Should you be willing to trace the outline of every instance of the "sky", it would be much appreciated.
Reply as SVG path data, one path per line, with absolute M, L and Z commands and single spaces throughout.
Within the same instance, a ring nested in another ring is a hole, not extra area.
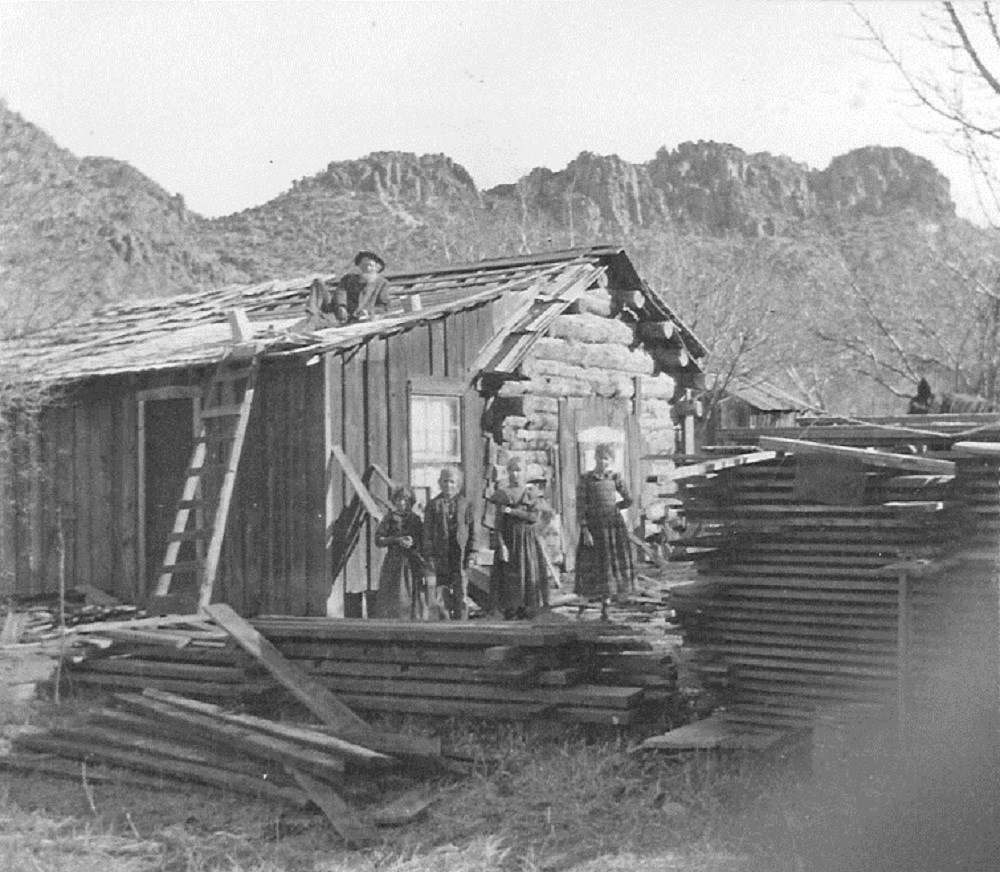
M 126 160 L 201 214 L 213 217 L 261 204 L 333 162 L 386 150 L 447 154 L 468 170 L 480 188 L 514 181 L 537 165 L 559 170 L 584 150 L 642 162 L 689 139 L 728 142 L 747 150 L 780 153 L 819 169 L 836 155 L 867 144 L 900 145 L 932 160 L 950 179 L 961 216 L 982 218 L 964 161 L 950 150 L 908 98 L 897 73 L 864 41 L 860 20 L 845 3 L 777 0 L 666 0 L 623 2 L 410 2 L 262 3 L 180 2 L 82 3 L 0 2 L 0 98 L 72 152 Z M 931 63 L 930 49 L 914 38 L 929 4 L 897 1 L 857 4 L 914 63 Z

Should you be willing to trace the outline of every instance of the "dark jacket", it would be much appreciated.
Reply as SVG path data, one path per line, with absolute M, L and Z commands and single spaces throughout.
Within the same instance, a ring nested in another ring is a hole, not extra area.
M 439 493 L 427 503 L 424 514 L 424 553 L 427 558 L 445 558 L 449 556 L 450 548 L 457 544 L 464 561 L 475 548 L 475 520 L 472 502 L 462 495 L 454 496 L 454 513 L 449 524 L 448 501 Z
M 374 310 L 385 311 L 391 303 L 391 290 L 388 280 L 381 276 L 376 278 L 373 287 L 368 287 L 359 273 L 347 273 L 340 279 L 327 300 L 323 302 L 321 309 L 324 312 L 331 312 L 342 320 L 352 319 L 364 313 L 370 316 Z

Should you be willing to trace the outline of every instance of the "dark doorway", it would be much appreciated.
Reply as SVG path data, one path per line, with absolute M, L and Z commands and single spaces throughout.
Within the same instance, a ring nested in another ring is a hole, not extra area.
M 169 399 L 148 400 L 143 403 L 144 463 L 143 489 L 145 558 L 146 594 L 154 590 L 163 561 L 168 537 L 172 529 L 192 453 L 195 409 L 193 398 Z M 187 587 L 188 577 L 179 576 L 174 580 L 184 585 L 175 584 L 171 593 L 181 592 L 174 588 Z M 192 545 L 185 542 L 179 560 L 191 560 L 192 556 L 184 553 Z

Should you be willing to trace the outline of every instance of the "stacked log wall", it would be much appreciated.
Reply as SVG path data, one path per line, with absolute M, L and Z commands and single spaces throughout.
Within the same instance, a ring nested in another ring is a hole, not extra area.
M 673 454 L 676 440 L 673 407 L 678 381 L 669 373 L 663 371 L 654 354 L 637 338 L 635 325 L 612 315 L 616 307 L 609 291 L 595 288 L 582 297 L 570 313 L 558 315 L 521 365 L 524 380 L 505 383 L 498 394 L 505 402 L 502 421 L 493 429 L 496 438 L 492 474 L 495 480 L 502 480 L 506 463 L 514 456 L 525 462 L 528 478 L 556 484 L 559 476 L 559 400 L 593 398 L 624 401 L 637 427 L 624 434 L 634 458 L 639 480 L 631 483 L 642 508 L 662 516 L 659 490 L 648 488 L 648 480 L 664 472 L 646 458 L 655 455 L 661 458 Z

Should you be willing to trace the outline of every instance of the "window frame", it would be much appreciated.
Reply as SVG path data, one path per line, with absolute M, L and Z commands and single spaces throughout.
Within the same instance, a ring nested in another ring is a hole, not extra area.
M 436 466 L 436 464 L 423 462 L 417 463 L 415 457 L 415 442 L 413 427 L 413 398 L 441 398 L 457 400 L 457 434 L 458 458 L 438 465 L 455 465 L 463 470 L 465 459 L 465 404 L 465 383 L 459 379 L 414 376 L 408 380 L 407 391 L 408 483 L 417 496 L 419 491 L 427 490 L 428 501 L 432 494 L 431 488 L 413 484 L 414 474 L 417 469 Z

